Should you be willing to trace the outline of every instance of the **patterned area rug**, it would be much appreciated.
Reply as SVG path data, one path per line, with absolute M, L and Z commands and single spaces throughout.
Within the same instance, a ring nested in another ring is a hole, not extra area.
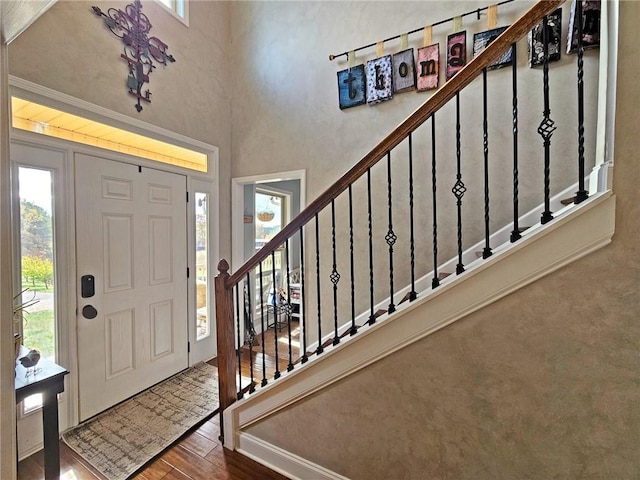
M 218 386 L 217 369 L 209 364 L 203 364 L 191 368 L 151 388 L 74 428 L 64 433 L 62 437 L 66 444 L 106 477 L 110 480 L 126 479 L 155 457 L 195 425 L 214 413 L 218 406 Z

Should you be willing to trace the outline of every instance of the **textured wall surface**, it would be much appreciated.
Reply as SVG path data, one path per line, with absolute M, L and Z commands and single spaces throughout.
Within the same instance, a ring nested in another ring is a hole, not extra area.
M 622 1 L 615 158 L 614 190 L 617 195 L 616 233 L 610 245 L 501 300 L 248 429 L 254 435 L 353 479 L 553 479 L 640 479 L 640 365 L 638 355 L 640 344 L 640 218 L 637 159 L 639 149 L 637 107 L 632 101 L 640 68 L 634 21 L 640 16 L 640 3 Z
M 637 2 L 623 2 L 623 38 L 616 151 L 617 232 L 612 245 L 542 280 L 250 429 L 254 434 L 353 478 L 637 478 L 640 422 L 638 418 L 638 253 L 637 137 L 636 80 L 640 75 L 634 22 L 640 15 Z M 60 1 L 9 46 L 9 71 L 16 76 L 219 147 L 221 190 L 221 254 L 230 259 L 229 178 L 307 168 L 308 199 L 313 199 L 431 94 L 408 92 L 376 107 L 362 106 L 344 111 L 338 109 L 336 74 L 346 62 L 328 62 L 327 55 L 344 51 L 452 15 L 450 3 L 428 2 L 232 2 L 192 1 L 188 29 L 151 1 L 144 4 L 155 34 L 167 44 L 177 63 L 158 68 L 151 76 L 152 103 L 139 116 L 125 90 L 126 68 L 120 58 L 121 44 L 91 11 L 92 1 Z M 521 90 L 521 109 L 540 111 L 540 90 Z M 455 2 L 457 13 L 483 6 L 484 2 Z M 498 86 L 509 78 L 506 70 L 491 73 Z M 500 25 L 514 20 L 507 7 L 501 10 Z M 500 148 L 508 139 L 497 131 L 491 141 Z M 465 108 L 477 114 L 480 103 L 472 98 Z M 524 45 L 519 48 L 519 64 L 526 66 Z M 566 93 L 555 84 L 553 102 Z M 130 3 L 99 2 L 102 9 Z M 539 182 L 539 163 L 528 178 Z M 562 146 L 554 142 L 555 155 L 563 156 Z M 483 29 L 483 25 L 465 23 L 465 28 Z M 370 50 L 357 61 L 375 57 Z M 509 110 L 495 109 L 496 115 L 508 115 Z M 388 44 L 387 52 L 396 51 L 398 44 Z M 433 35 L 450 34 L 449 26 Z M 553 114 L 561 125 L 562 110 Z
M 339 53 L 486 5 L 479 1 L 435 2 L 356 2 L 292 1 L 288 2 L 234 2 L 231 11 L 231 45 L 233 72 L 233 104 L 232 177 L 305 169 L 307 174 L 307 199 L 311 201 L 350 168 L 434 93 L 406 91 L 383 103 L 339 110 L 337 72 L 347 68 L 346 56 L 330 62 L 327 55 Z M 491 231 L 503 227 L 512 216 L 512 131 L 511 68 L 489 71 L 489 147 L 491 167 Z M 528 68 L 526 38 L 518 43 L 520 131 L 520 212 L 525 212 L 542 202 L 543 155 L 540 136 L 535 131 L 542 118 L 542 70 Z M 461 157 L 463 180 L 467 189 L 463 203 L 464 249 L 483 239 L 482 106 L 481 80 L 477 80 L 461 94 Z M 565 55 L 551 66 L 551 114 L 558 128 L 552 142 L 552 196 L 576 180 L 575 115 L 561 103 L 575 97 L 575 55 Z M 439 259 L 443 263 L 456 255 L 456 199 L 450 192 L 455 180 L 455 102 L 451 102 L 437 114 L 438 211 Z M 430 121 L 413 135 L 415 194 L 416 278 L 427 274 L 432 268 L 431 142 Z M 393 222 L 396 235 L 394 273 L 397 288 L 409 285 L 409 239 L 407 141 L 392 152 Z M 372 170 L 375 274 L 380 280 L 388 276 L 388 246 L 384 239 L 388 230 L 386 161 L 379 162 Z M 349 239 L 347 194 L 336 200 L 337 266 L 345 286 L 349 280 Z M 368 245 L 366 181 L 364 177 L 353 185 L 355 245 Z M 321 277 L 328 286 L 331 269 L 331 213 L 327 210 L 319 216 Z M 356 250 L 356 291 L 357 313 L 367 310 L 369 277 L 367 248 Z M 586 54 L 586 98 L 597 99 L 597 50 Z M 519 1 L 499 8 L 498 25 L 508 25 L 520 16 L 533 2 Z M 486 30 L 486 14 L 479 21 L 474 14 L 464 18 L 470 61 L 474 33 Z M 587 171 L 593 163 L 594 102 L 587 103 Z M 443 68 L 446 36 L 452 32 L 451 22 L 433 28 L 433 42 L 439 42 Z M 350 312 L 349 288 L 338 289 L 339 312 Z M 376 58 L 376 48 L 357 51 L 355 65 Z M 390 292 L 381 282 L 375 289 L 376 302 L 382 302 Z M 399 39 L 385 43 L 385 55 L 401 51 Z M 423 47 L 422 33 L 409 36 L 409 48 Z M 322 295 L 322 312 L 332 312 L 332 294 Z M 308 264 L 315 264 L 313 241 L 305 249 Z M 322 316 L 324 332 L 333 328 L 331 314 Z M 316 306 L 306 309 L 310 323 L 316 323 Z M 309 282 L 308 298 L 315 298 L 315 282 Z M 314 239 L 314 225 L 305 231 L 306 239 Z M 563 11 L 565 25 L 569 19 L 567 2 Z M 314 341 L 317 334 L 313 328 L 309 340 Z M 444 83 L 444 67 L 439 78 Z
M 61 0 L 52 7 L 9 46 L 9 70 L 10 74 L 111 110 L 218 147 L 220 159 L 220 183 L 221 191 L 220 220 L 222 225 L 230 224 L 229 182 L 231 150 L 231 95 L 229 83 L 229 2 L 190 2 L 190 26 L 186 26 L 155 2 L 143 2 L 143 12 L 153 24 L 148 36 L 155 36 L 168 45 L 167 52 L 175 57 L 176 61 L 165 66 L 159 65 L 149 76 L 150 82 L 144 86 L 152 92 L 150 104 L 143 104 L 143 111 L 139 113 L 134 109 L 135 99 L 127 93 L 126 84 L 128 70 L 126 62 L 120 58 L 124 44 L 107 29 L 102 18 L 95 15 L 90 6 L 98 4 L 105 13 L 110 7 L 122 9 L 130 2 L 114 1 L 98 2 Z M 221 232 L 221 253 L 226 256 L 230 250 L 230 233 L 225 227 Z

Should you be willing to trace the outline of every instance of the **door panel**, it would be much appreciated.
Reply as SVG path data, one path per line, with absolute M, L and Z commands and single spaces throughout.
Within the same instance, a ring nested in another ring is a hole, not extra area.
M 75 154 L 76 188 L 77 271 L 79 279 L 82 275 L 95 275 L 95 295 L 87 298 L 78 297 L 78 353 L 80 420 L 88 418 L 188 367 L 187 336 L 187 320 L 186 177 L 81 154 Z M 81 309 L 90 304 L 99 312 L 95 318 L 85 318 Z
M 133 220 L 131 215 L 111 215 L 107 214 L 103 216 L 103 250 L 102 255 L 104 259 L 104 278 L 105 292 L 110 293 L 127 290 L 133 289 L 133 264 L 132 260 L 133 240 L 134 235 L 133 230 Z
M 105 339 L 107 359 L 106 370 L 106 379 L 110 380 L 118 376 L 134 369 L 134 347 L 135 341 L 134 328 L 134 313 L 133 309 L 123 311 L 105 315 Z

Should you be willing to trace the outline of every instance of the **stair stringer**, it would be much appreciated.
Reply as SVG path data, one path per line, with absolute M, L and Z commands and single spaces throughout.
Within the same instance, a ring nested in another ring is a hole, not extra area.
M 609 244 L 615 229 L 615 197 L 610 190 L 597 194 L 580 204 L 573 207 L 567 215 L 556 218 L 548 224 L 536 226 L 533 232 L 515 243 L 499 249 L 488 259 L 471 266 L 460 276 L 411 302 L 402 303 L 393 314 L 381 316 L 374 325 L 362 327 L 357 335 L 344 338 L 340 344 L 319 356 L 313 355 L 303 367 L 284 374 L 280 379 L 230 406 L 223 413 L 225 448 L 234 449 L 275 470 L 294 478 L 344 478 L 338 475 L 242 431 L 251 425 L 399 350 L 570 263 Z

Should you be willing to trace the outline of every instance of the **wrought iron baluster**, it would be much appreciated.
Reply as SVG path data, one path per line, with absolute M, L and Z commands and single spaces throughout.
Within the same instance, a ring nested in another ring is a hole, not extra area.
M 413 179 L 413 158 L 412 137 L 412 133 L 409 133 L 408 139 L 409 153 L 409 193 L 410 215 L 410 271 L 411 289 L 409 293 L 409 301 L 413 301 L 417 298 L 417 294 L 415 290 L 415 250 L 414 227 L 414 202 Z
M 287 296 L 285 300 L 285 313 L 287 322 L 288 342 L 288 349 L 289 363 L 287 367 L 287 371 L 291 371 L 294 367 L 293 363 L 292 346 L 292 341 L 291 318 L 292 313 L 291 294 L 290 269 L 289 260 L 290 259 L 289 252 L 289 238 L 285 242 L 286 271 L 287 291 Z
M 348 189 L 349 207 L 349 234 L 350 256 L 350 286 L 351 308 L 351 324 L 350 335 L 353 335 L 357 333 L 357 327 L 355 323 L 356 314 L 355 311 L 355 283 L 354 252 L 353 205 L 352 196 L 352 185 L 350 184 Z
M 305 266 L 304 243 L 303 227 L 301 226 L 299 231 L 300 233 L 300 280 L 301 286 L 300 307 L 300 334 L 302 343 L 303 353 L 301 361 L 302 365 L 308 361 L 307 348 L 306 323 L 305 319 L 306 315 L 305 301 L 306 297 L 305 282 Z
M 370 308 L 369 325 L 373 325 L 376 321 L 374 306 L 374 278 L 373 255 L 373 234 L 372 211 L 371 182 L 371 173 L 370 168 L 367 171 L 367 191 L 368 213 L 368 222 L 369 244 L 369 277 L 370 283 Z
M 336 255 L 336 243 L 335 220 L 335 201 L 332 199 L 331 206 L 332 234 L 332 270 L 330 275 L 330 279 L 333 285 L 333 302 L 334 324 L 334 334 L 333 345 L 337 345 L 340 341 L 338 329 L 337 295 L 337 286 L 340 279 L 340 275 L 337 270 Z
M 436 162 L 436 140 L 435 117 L 435 111 L 431 116 L 431 141 L 432 185 L 433 222 L 433 259 L 434 275 L 432 281 L 432 288 L 435 288 L 439 286 L 438 269 L 438 259 L 437 214 L 437 201 Z
M 247 272 L 245 287 L 245 327 L 250 324 L 249 354 L 250 380 L 249 393 L 253 393 L 255 390 L 254 371 L 253 344 L 255 337 L 253 327 L 252 305 L 251 301 L 250 274 Z
M 584 144 L 584 82 L 583 78 L 584 74 L 583 65 L 584 47 L 583 42 L 582 1 L 577 1 L 575 16 L 577 23 L 577 51 L 578 105 L 578 190 L 575 197 L 575 204 L 579 204 L 588 198 L 588 193 L 585 187 L 584 179 L 585 175 Z
M 271 251 L 272 273 L 272 291 L 273 299 L 272 301 L 274 317 L 274 337 L 275 359 L 275 368 L 274 379 L 278 379 L 281 375 L 279 369 L 278 340 L 278 329 L 280 314 L 280 301 L 275 269 L 275 251 Z
M 239 283 L 234 286 L 235 295 L 236 313 L 236 325 L 237 347 L 236 351 L 237 355 L 238 367 L 238 374 L 239 378 L 238 382 L 238 394 L 237 398 L 240 399 L 244 396 L 242 384 L 242 369 L 241 350 L 240 337 L 241 339 L 240 320 L 240 311 L 239 288 Z
M 390 302 L 388 308 L 388 312 L 389 314 L 395 311 L 394 296 L 394 282 L 393 259 L 393 247 L 397 239 L 397 237 L 393 231 L 392 210 L 392 190 L 391 167 L 391 153 L 387 152 L 387 173 L 388 195 L 388 231 L 385 236 L 385 240 L 389 248 L 389 266 Z
M 261 382 L 261 386 L 265 386 L 268 382 L 266 372 L 266 363 L 265 340 L 265 330 L 266 330 L 264 310 L 264 299 L 263 276 L 262 261 L 259 264 L 259 280 L 260 300 L 261 322 L 261 334 L 262 344 L 261 348 L 262 358 L 262 373 L 263 377 Z
M 452 191 L 457 200 L 457 235 L 458 257 L 458 263 L 456 267 L 456 274 L 460 274 L 465 271 L 462 259 L 462 199 L 466 191 L 466 187 L 462 181 L 461 166 L 461 147 L 460 124 L 460 96 L 458 91 L 456 94 L 456 166 L 457 168 L 456 181 L 452 189 Z
M 322 337 L 321 314 L 321 293 L 320 288 L 321 284 L 320 279 L 320 258 L 319 235 L 319 222 L 318 215 L 316 212 L 315 219 L 315 224 L 316 254 L 316 268 L 317 300 L 317 311 L 318 333 L 318 346 L 316 350 L 316 354 L 320 354 L 323 353 L 324 349 L 322 345 Z
M 551 112 L 549 102 L 549 78 L 548 55 L 548 36 L 547 29 L 548 19 L 546 15 L 543 19 L 543 53 L 544 57 L 543 62 L 543 73 L 544 117 L 537 131 L 543 139 L 544 153 L 544 211 L 541 217 L 541 223 L 545 224 L 554 218 L 550 209 L 550 145 L 552 134 L 556 130 L 555 123 L 550 117 Z
M 492 255 L 492 250 L 490 246 L 490 224 L 489 184 L 489 165 L 488 142 L 488 108 L 487 103 L 488 99 L 487 90 L 487 70 L 485 67 L 483 70 L 483 145 L 484 167 L 484 216 L 485 238 L 485 246 L 483 252 L 483 258 L 486 259 Z
M 518 159 L 518 107 L 517 84 L 517 63 L 516 42 L 512 46 L 512 53 L 513 57 L 512 66 L 512 112 L 513 118 L 512 122 L 513 126 L 513 230 L 510 236 L 510 242 L 515 242 L 521 238 L 519 227 L 519 215 L 518 211 L 519 205 L 519 182 Z

